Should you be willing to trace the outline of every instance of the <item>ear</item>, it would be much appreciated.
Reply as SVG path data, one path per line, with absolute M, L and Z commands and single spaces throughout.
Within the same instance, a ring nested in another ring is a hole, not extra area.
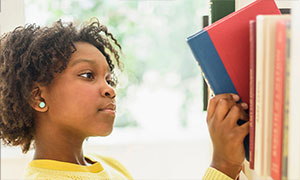
M 46 101 L 43 97 L 42 95 L 44 90 L 45 90 L 45 88 L 38 85 L 35 85 L 31 92 L 31 102 L 30 104 L 32 108 L 38 112 L 47 112 L 49 107 Z M 46 105 L 43 107 L 39 105 L 43 102 Z

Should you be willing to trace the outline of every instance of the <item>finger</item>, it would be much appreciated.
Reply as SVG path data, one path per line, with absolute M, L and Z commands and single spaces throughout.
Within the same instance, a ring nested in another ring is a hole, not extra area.
M 209 123 L 209 119 L 210 121 L 214 113 L 217 103 L 218 99 L 217 101 L 217 97 L 214 97 L 210 99 L 208 104 L 207 115 L 207 123 Z
M 231 95 L 234 101 L 237 102 L 241 99 L 240 98 L 237 94 L 233 94 L 233 92 Z
M 245 108 L 244 110 L 245 106 L 244 108 L 239 104 L 236 105 L 239 107 L 240 111 L 240 115 L 239 119 L 241 120 L 248 121 L 249 120 L 249 116 L 247 112 L 246 114 Z
M 247 110 L 249 107 L 247 103 L 243 102 L 239 104 L 241 105 L 241 107 L 245 110 Z
M 241 120 L 248 121 L 248 116 L 245 112 L 240 105 L 236 104 L 232 106 L 227 115 L 224 121 L 224 122 L 229 124 L 231 126 L 229 127 L 234 127 L 238 126 L 237 121 L 241 119 Z
M 228 124 L 231 127 L 236 127 L 237 125 L 237 121 L 239 120 L 240 114 L 240 110 L 237 105 L 233 105 L 227 115 L 225 119 L 224 118 L 224 123 Z
M 236 127 L 240 136 L 238 137 L 242 138 L 239 140 L 243 141 L 246 136 L 248 135 L 249 131 L 249 126 L 250 128 L 249 121 L 247 121 L 247 122 L 240 126 Z
M 235 102 L 233 100 L 223 99 L 223 98 L 218 101 L 215 113 L 215 117 L 214 119 L 219 121 L 223 121 L 226 116 L 229 112 L 231 108 L 231 107 L 235 105 Z
M 249 121 L 249 115 L 241 106 L 240 110 L 241 108 L 241 113 L 242 113 L 240 117 L 240 119 L 245 121 Z
M 230 94 L 229 93 L 225 94 L 221 94 L 214 96 L 216 97 L 211 98 L 208 105 L 207 116 L 207 121 L 210 120 L 214 113 L 216 109 L 217 104 L 220 99 L 226 99 L 230 100 L 233 99 L 234 101 L 238 101 L 240 99 L 238 95 L 234 94 Z

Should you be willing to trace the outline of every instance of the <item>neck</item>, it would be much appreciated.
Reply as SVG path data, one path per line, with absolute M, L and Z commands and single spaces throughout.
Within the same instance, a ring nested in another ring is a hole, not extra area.
M 33 159 L 47 159 L 73 163 L 81 165 L 88 165 L 88 164 L 84 157 L 82 147 L 83 142 L 85 138 L 74 133 L 73 134 L 69 131 L 65 129 L 62 129 L 56 126 L 50 125 L 46 123 L 48 121 L 43 121 L 43 124 L 36 121 L 35 144 L 35 151 Z

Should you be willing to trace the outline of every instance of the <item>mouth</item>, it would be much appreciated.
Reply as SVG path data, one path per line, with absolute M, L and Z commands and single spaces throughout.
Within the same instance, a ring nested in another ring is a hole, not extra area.
M 117 113 L 116 112 L 116 106 L 113 104 L 109 104 L 109 105 L 103 108 L 97 110 L 100 112 L 103 112 L 113 114 Z
M 116 112 L 116 110 L 112 109 L 99 109 L 98 112 L 108 114 L 114 116 L 115 116 Z
M 115 112 L 117 110 L 113 109 L 107 108 L 105 109 L 100 109 L 97 111 L 110 111 Z

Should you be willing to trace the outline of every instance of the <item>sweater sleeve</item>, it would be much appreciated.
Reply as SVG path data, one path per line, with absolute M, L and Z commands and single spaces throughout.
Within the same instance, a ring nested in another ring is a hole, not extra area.
M 233 179 L 221 172 L 216 169 L 215 169 L 211 167 L 207 169 L 202 179 L 203 180 L 233 180 Z

